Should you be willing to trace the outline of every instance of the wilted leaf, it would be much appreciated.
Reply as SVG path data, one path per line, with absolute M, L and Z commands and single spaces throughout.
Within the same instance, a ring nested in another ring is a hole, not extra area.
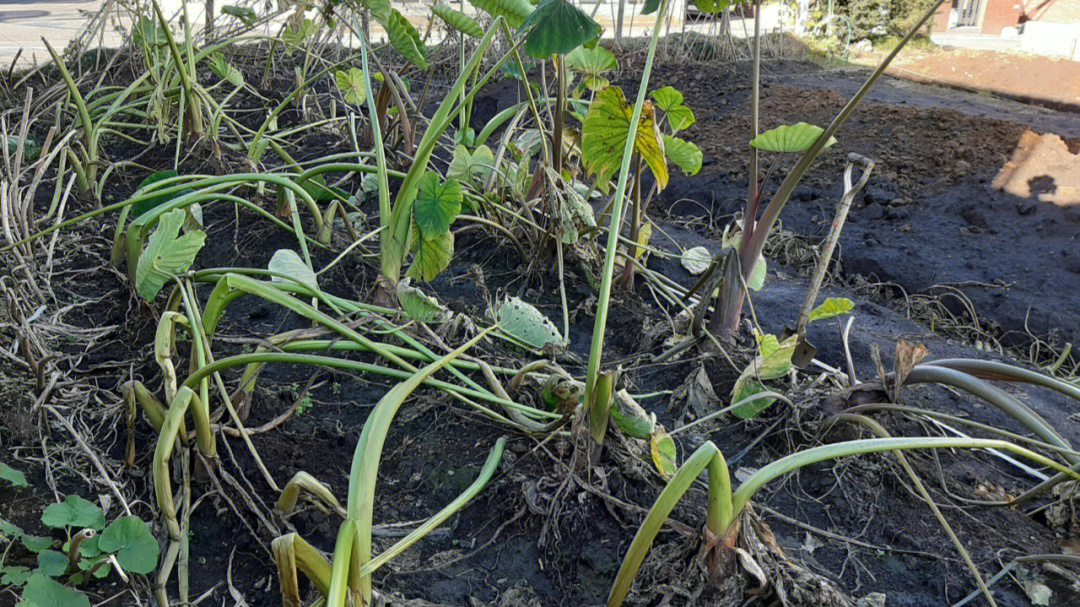
M 700 417 L 705 415 L 717 409 L 720 401 L 716 394 L 711 381 L 703 366 L 699 366 L 690 373 L 674 394 L 674 400 L 684 402 Z
M 426 294 L 418 288 L 411 286 L 409 277 L 398 282 L 396 289 L 396 296 L 402 309 L 408 317 L 421 322 L 438 323 L 444 322 L 450 317 L 450 311 L 436 299 Z
M 347 70 L 338 70 L 335 74 L 336 85 L 347 103 L 358 105 L 363 104 L 366 99 L 366 85 L 363 71 L 359 68 L 354 67 Z
M 642 440 L 649 440 L 656 427 L 655 415 L 649 414 L 624 389 L 616 392 L 610 411 L 611 417 L 617 428 L 630 437 Z
M 528 55 L 544 61 L 554 54 L 566 54 L 600 35 L 602 28 L 587 14 L 566 0 L 543 0 L 521 25 L 520 30 L 529 30 L 526 39 L 525 50 Z
M 291 278 L 295 282 L 308 287 L 315 291 L 319 290 L 316 274 L 308 267 L 297 253 L 288 249 L 280 249 L 275 252 L 268 264 L 268 270 Z M 288 278 L 272 276 L 270 280 L 280 282 L 290 282 Z
M 810 313 L 809 318 L 809 322 L 827 319 L 845 314 L 851 311 L 854 306 L 852 300 L 845 298 L 828 298 L 821 304 L 813 309 Z
M 674 441 L 662 428 L 658 428 L 650 437 L 650 452 L 652 456 L 653 463 L 661 474 L 666 478 L 673 476 L 678 469 L 677 456 L 677 447 Z
M 696 246 L 686 251 L 680 259 L 681 263 L 685 269 L 693 275 L 699 275 L 703 273 L 708 269 L 712 262 L 711 253 L 703 246 Z
M 622 90 L 618 87 L 611 86 L 599 92 L 591 103 L 582 128 L 582 149 L 583 163 L 590 174 L 595 174 L 599 184 L 606 185 L 612 176 L 619 170 L 633 115 L 633 108 L 627 105 Z M 655 111 L 651 102 L 646 101 L 642 113 L 633 148 L 640 155 L 654 175 L 658 191 L 663 189 L 669 181 L 663 142 L 656 124 Z
M 159 218 L 158 227 L 148 240 L 148 245 L 139 258 L 136 269 L 136 290 L 145 300 L 150 301 L 158 294 L 168 280 L 177 275 L 187 272 L 205 242 L 206 234 L 200 231 L 190 232 L 178 238 L 180 227 L 184 223 L 186 215 L 183 209 L 175 209 L 164 214 Z
M 27 487 L 28 485 L 24 473 L 14 469 L 0 461 L 0 479 L 4 480 L 16 487 Z
M 29 577 L 23 591 L 22 600 L 31 607 L 90 607 L 90 600 L 83 594 L 69 588 L 41 574 L 35 573 Z
M 94 504 L 77 495 L 68 495 L 64 502 L 51 504 L 42 512 L 41 521 L 47 526 L 53 528 L 64 528 L 69 527 L 90 528 L 100 532 L 105 526 L 105 520 L 102 511 Z
M 821 127 L 802 122 L 792 125 L 783 125 L 764 132 L 760 134 L 750 142 L 752 146 L 762 150 L 776 152 L 802 152 L 810 148 L 813 144 L 824 131 Z M 836 141 L 835 137 L 831 137 L 824 147 L 832 146 Z
M 157 566 L 159 551 L 158 544 L 144 521 L 136 516 L 127 516 L 116 520 L 106 528 L 99 538 L 98 545 L 103 552 L 114 553 L 121 567 L 128 571 L 140 574 L 150 574 Z
M 408 271 L 408 276 L 429 282 L 449 265 L 453 252 L 454 241 L 452 232 L 448 230 L 440 234 L 429 237 L 423 235 L 414 220 L 411 228 L 412 234 L 411 238 L 414 244 L 413 250 L 415 254 L 413 262 Z
M 498 324 L 503 333 L 529 346 L 540 349 L 550 343 L 560 346 L 566 346 L 565 340 L 553 323 L 534 306 L 516 297 L 512 297 L 505 300 L 499 305 L 495 315 Z
M 695 144 L 676 137 L 664 134 L 665 152 L 668 158 L 681 169 L 687 175 L 694 175 L 700 170 L 702 165 L 703 155 L 699 147 Z
M 645 248 L 648 244 L 651 238 L 652 230 L 652 224 L 646 220 L 640 227 L 638 232 L 638 236 L 636 241 L 639 246 L 635 252 L 635 260 L 639 262 L 646 250 Z

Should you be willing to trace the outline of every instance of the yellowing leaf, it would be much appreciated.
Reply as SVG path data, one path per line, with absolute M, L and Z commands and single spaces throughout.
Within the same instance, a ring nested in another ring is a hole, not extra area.
M 853 309 L 854 305 L 851 299 L 845 298 L 828 298 L 825 302 L 813 309 L 810 313 L 809 318 L 809 322 L 826 319 L 848 313 Z
M 649 441 L 650 445 L 650 451 L 654 464 L 660 473 L 666 478 L 673 476 L 678 469 L 677 460 L 677 448 L 673 439 L 661 428 L 657 428 L 650 437 Z
M 686 251 L 681 258 L 681 263 L 685 269 L 693 275 L 699 275 L 705 272 L 712 262 L 711 256 L 708 250 L 702 246 L 697 246 Z
M 639 228 L 638 236 L 636 241 L 639 246 L 635 253 L 635 260 L 639 261 L 645 252 L 644 246 L 647 246 L 650 240 L 652 232 L 652 224 L 647 221 Z
M 634 109 L 627 105 L 623 92 L 619 87 L 610 86 L 598 93 L 594 99 L 584 120 L 582 132 L 582 154 L 585 167 L 590 174 L 595 174 L 599 184 L 606 185 L 612 176 L 619 170 Z M 641 156 L 655 177 L 658 190 L 662 190 L 669 183 L 663 140 L 656 125 L 655 110 L 651 102 L 646 101 L 643 110 L 632 149 Z

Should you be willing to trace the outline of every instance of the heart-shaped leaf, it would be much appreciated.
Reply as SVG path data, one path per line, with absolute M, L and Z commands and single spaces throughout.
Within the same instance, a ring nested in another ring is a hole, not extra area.
M 4 480 L 16 487 L 27 487 L 28 485 L 24 473 L 13 468 L 1 462 L 0 463 L 0 479 Z
M 478 186 L 486 182 L 493 171 L 494 161 L 494 155 L 491 149 L 485 145 L 478 146 L 471 154 L 464 145 L 459 145 L 454 149 L 452 163 L 447 170 L 447 178 L 456 180 L 463 183 L 471 183 Z
M 99 538 L 98 545 L 103 552 L 114 553 L 121 567 L 128 571 L 140 574 L 149 574 L 157 567 L 159 552 L 158 544 L 144 521 L 136 516 L 127 516 L 116 520 L 106 528 Z
M 540 349 L 550 343 L 560 346 L 566 346 L 565 340 L 553 323 L 534 306 L 516 297 L 510 297 L 502 302 L 498 307 L 495 314 L 496 320 L 502 332 L 518 341 L 534 348 Z
M 783 125 L 764 132 L 755 137 L 749 144 L 761 150 L 776 152 L 803 152 L 810 148 L 824 131 L 821 127 L 802 122 L 791 125 Z M 828 147 L 836 143 L 835 137 L 831 137 L 824 147 Z
M 699 171 L 702 165 L 703 155 L 699 147 L 693 143 L 674 136 L 664 135 L 665 151 L 667 157 L 687 175 L 694 175 Z
M 691 109 L 683 104 L 683 94 L 672 86 L 667 86 L 651 92 L 650 96 L 655 100 L 657 108 L 665 112 L 669 124 L 674 132 L 687 128 L 697 121 Z
M 85 595 L 69 588 L 41 574 L 35 573 L 28 580 L 23 590 L 22 600 L 31 607 L 90 607 L 91 603 Z
M 480 38 L 484 36 L 484 31 L 478 23 L 466 14 L 443 5 L 431 6 L 431 11 L 450 27 L 455 30 L 463 34 L 476 38 Z
M 543 0 L 521 25 L 521 31 L 528 30 L 525 46 L 526 53 L 534 58 L 545 60 L 554 54 L 563 55 L 600 36 L 602 29 L 592 18 L 567 0 Z
M 297 253 L 288 249 L 280 249 L 275 252 L 268 264 L 268 270 L 286 276 L 303 285 L 315 291 L 319 290 L 316 274 L 308 267 Z M 289 280 L 278 276 L 273 276 L 272 281 L 286 282 Z
M 582 153 L 584 164 L 589 173 L 596 175 L 599 184 L 605 187 L 612 175 L 619 170 L 634 108 L 627 105 L 623 92 L 619 87 L 611 86 L 597 93 L 584 120 L 582 132 Z M 667 186 L 668 174 L 663 142 L 655 121 L 655 111 L 651 102 L 646 101 L 642 113 L 633 148 L 644 160 L 655 177 L 658 191 Z
M 358 105 L 364 103 L 366 99 L 366 89 L 363 71 L 359 68 L 354 67 L 347 70 L 338 70 L 335 74 L 335 78 L 337 86 L 347 103 Z
M 567 68 L 589 77 L 599 77 L 610 71 L 617 69 L 618 63 L 614 53 L 600 46 L 589 49 L 582 46 L 566 54 L 565 60 Z
M 90 528 L 100 532 L 105 526 L 104 516 L 99 507 L 77 495 L 69 495 L 64 502 L 52 504 L 43 511 L 41 519 L 46 526 L 53 528 L 64 528 L 69 527 Z
M 168 280 L 189 270 L 196 256 L 205 242 L 206 234 L 201 231 L 190 232 L 178 238 L 180 227 L 184 223 L 186 215 L 183 209 L 175 209 L 164 214 L 159 218 L 158 227 L 148 240 L 148 245 L 139 258 L 136 269 L 136 291 L 147 301 L 153 300 Z
M 413 208 L 414 218 L 424 238 L 430 238 L 446 233 L 461 209 L 462 193 L 459 183 L 454 179 L 448 179 L 441 184 L 437 174 L 429 171 L 420 177 L 417 183 L 417 193 Z

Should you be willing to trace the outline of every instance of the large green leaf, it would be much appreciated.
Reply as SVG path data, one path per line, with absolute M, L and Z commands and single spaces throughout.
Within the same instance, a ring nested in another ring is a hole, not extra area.
M 677 137 L 664 134 L 665 152 L 668 158 L 688 175 L 694 175 L 700 170 L 702 165 L 703 155 L 700 149 L 697 145 Z
M 140 574 L 150 574 L 157 566 L 159 551 L 158 543 L 151 533 L 145 522 L 136 516 L 127 516 L 116 520 L 106 528 L 99 538 L 98 545 L 103 552 L 115 553 L 117 560 L 125 570 Z
M 498 307 L 495 314 L 500 329 L 509 336 L 529 346 L 540 349 L 551 342 L 559 346 L 566 346 L 565 340 L 553 323 L 534 306 L 516 297 L 512 297 L 503 301 Z
M 633 112 L 633 108 L 627 105 L 623 92 L 619 87 L 611 86 L 599 92 L 591 103 L 582 128 L 582 155 L 586 169 L 597 176 L 598 183 L 605 186 L 613 175 L 619 170 Z M 667 186 L 668 176 L 663 142 L 655 121 L 655 111 L 652 104 L 647 101 L 643 109 L 633 148 L 644 160 L 655 177 L 659 191 Z
M 0 463 L 0 479 L 4 480 L 16 487 L 27 487 L 28 485 L 24 473 L 13 468 L 1 462 Z
M 295 251 L 287 249 L 280 249 L 275 252 L 268 264 L 268 270 L 288 277 L 301 284 L 306 286 L 315 291 L 319 290 L 316 274 L 311 268 L 307 266 L 301 258 Z M 273 276 L 272 281 L 288 282 L 288 278 Z
M 555 54 L 563 55 L 598 37 L 603 29 L 591 17 L 566 0 L 543 0 L 521 25 L 521 30 L 528 30 L 525 46 L 526 53 L 534 58 L 545 60 Z
M 517 28 L 521 26 L 529 15 L 534 11 L 534 7 L 526 0 L 468 0 L 472 5 L 486 12 L 493 17 L 498 16 L 503 16 L 509 26 L 513 28 Z
M 397 9 L 391 9 L 389 16 L 382 24 L 393 47 L 406 59 L 422 70 L 426 70 L 428 66 L 426 59 L 426 51 L 419 33 L 411 23 Z
M 754 147 L 765 151 L 780 152 L 804 152 L 811 146 L 825 130 L 820 127 L 803 122 L 792 125 L 783 125 L 761 133 L 749 143 Z M 832 146 L 836 141 L 835 137 L 831 137 L 824 147 Z
M 358 105 L 364 103 L 366 99 L 366 89 L 363 71 L 359 68 L 354 67 L 347 70 L 340 70 L 336 72 L 335 77 L 336 83 L 346 102 L 352 104 Z
M 459 32 L 471 37 L 478 38 L 483 37 L 484 31 L 478 23 L 466 14 L 443 5 L 438 5 L 431 8 L 432 12 L 450 27 Z
M 453 179 L 448 179 L 441 184 L 438 174 L 429 171 L 420 177 L 417 183 L 417 193 L 413 208 L 414 218 L 420 230 L 422 236 L 426 239 L 446 233 L 461 209 L 462 193 L 459 183 Z
M 22 599 L 29 607 L 90 607 L 91 603 L 86 596 L 59 583 L 42 574 L 35 573 L 31 575 L 23 590 Z
M 412 228 L 412 237 L 415 256 L 407 274 L 411 277 L 429 282 L 440 272 L 448 266 L 453 253 L 453 234 L 448 230 L 430 237 L 423 236 L 414 220 Z
M 47 527 L 63 529 L 67 527 L 90 528 L 100 532 L 105 526 L 105 520 L 102 511 L 94 504 L 77 495 L 68 495 L 64 502 L 51 504 L 42 513 L 41 520 Z
M 147 247 L 139 257 L 136 269 L 136 291 L 147 301 L 153 300 L 167 282 L 174 276 L 187 272 L 190 268 L 197 254 L 204 244 L 206 236 L 203 231 L 192 231 L 178 238 L 180 227 L 185 222 L 186 215 L 183 209 L 175 209 L 162 215 L 159 220 L 157 229 L 149 238 Z

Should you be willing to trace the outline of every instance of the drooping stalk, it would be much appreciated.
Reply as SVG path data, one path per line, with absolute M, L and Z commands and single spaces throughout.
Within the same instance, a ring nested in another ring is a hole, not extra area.
M 915 34 L 936 11 L 945 0 L 937 0 L 896 46 L 883 60 L 813 144 L 802 155 L 796 165 L 787 175 L 771 198 L 754 227 L 753 234 L 743 238 L 738 251 L 743 279 L 749 281 L 755 266 L 760 258 L 767 238 L 785 205 L 813 162 L 824 148 L 830 139 L 851 114 L 898 54 Z M 737 327 L 746 293 L 741 288 L 724 288 L 709 324 L 710 332 L 716 335 L 731 335 Z
M 637 97 L 634 107 L 623 151 L 619 177 L 612 201 L 611 216 L 599 291 L 586 378 L 585 401 L 587 408 L 595 403 L 597 379 L 601 362 L 609 301 L 619 234 L 623 219 L 624 202 L 634 148 L 634 144 L 640 122 L 660 31 L 660 25 L 669 8 L 670 0 L 661 0 L 650 40 L 649 49 L 643 69 Z

